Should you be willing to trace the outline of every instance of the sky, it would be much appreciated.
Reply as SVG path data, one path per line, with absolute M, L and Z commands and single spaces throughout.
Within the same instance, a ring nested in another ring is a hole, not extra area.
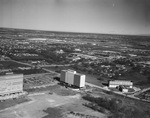
M 18 28 L 25 29 L 36 29 L 40 30 L 59 31 L 79 32 L 100 33 L 123 34 L 147 35 L 150 35 L 150 0 L 0 0 L 0 27 Z

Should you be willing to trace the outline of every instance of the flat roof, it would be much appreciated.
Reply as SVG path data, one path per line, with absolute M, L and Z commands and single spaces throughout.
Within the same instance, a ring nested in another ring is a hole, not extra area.
M 0 76 L 0 80 L 4 80 L 9 79 L 7 80 L 12 79 L 18 79 L 19 76 L 19 78 L 22 77 L 23 79 L 23 74 L 11 74 L 7 75 L 4 75 Z
M 67 70 L 63 70 L 61 71 L 68 72 L 72 72 L 75 74 L 73 75 L 81 75 L 81 76 L 86 74 L 75 73 L 73 72 L 76 72 L 76 71 L 69 69 Z
M 128 80 L 111 80 L 108 82 L 132 82 L 134 81 Z
M 81 75 L 81 76 L 85 74 L 76 73 L 75 75 Z

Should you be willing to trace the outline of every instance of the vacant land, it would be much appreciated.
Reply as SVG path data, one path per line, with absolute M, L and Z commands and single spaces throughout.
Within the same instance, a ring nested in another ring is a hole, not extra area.
M 79 94 L 66 96 L 57 95 L 57 94 L 40 93 L 38 94 L 34 94 L 29 96 L 29 98 L 32 100 L 29 102 L 27 102 L 10 108 L 6 110 L 0 112 L 0 118 L 37 118 L 61 118 L 62 116 L 68 116 L 70 112 L 71 109 L 71 111 L 73 110 L 76 112 L 86 113 L 88 115 L 95 114 L 95 112 L 97 116 L 101 116 L 101 118 L 103 118 L 105 115 L 94 111 L 90 109 L 86 109 L 88 108 L 82 106 L 82 101 Z M 78 117 L 73 117 L 76 118 L 80 118 Z
M 27 89 L 35 88 L 37 87 L 44 86 L 52 85 L 56 84 L 56 80 L 55 82 L 53 78 L 57 76 L 57 74 L 53 73 L 46 73 L 44 74 L 37 74 L 25 75 L 24 78 L 24 87 L 25 91 Z
M 89 87 L 86 89 L 87 91 L 82 90 L 78 91 L 74 91 L 70 88 L 66 88 L 57 84 L 55 85 L 47 86 L 47 87 L 27 89 L 29 93 L 28 98 L 31 101 L 22 103 L 4 110 L 0 111 L 0 118 L 105 118 L 111 115 L 110 118 L 125 118 L 119 115 L 121 114 L 121 115 L 130 111 L 130 114 L 127 115 L 130 116 L 134 115 L 133 118 L 137 118 L 135 114 L 146 114 L 142 116 L 144 117 L 142 118 L 149 118 L 150 114 L 149 116 L 150 110 L 149 112 L 150 107 L 149 103 L 144 102 L 131 99 L 124 96 L 119 95 L 104 91 L 100 89 L 96 88 Z
M 0 102 L 0 110 L 2 110 L 6 108 L 8 108 L 12 106 L 16 106 L 15 105 L 23 103 L 28 102 L 31 100 L 26 97 L 22 97 L 24 98 L 12 99 L 7 100 L 4 102 Z

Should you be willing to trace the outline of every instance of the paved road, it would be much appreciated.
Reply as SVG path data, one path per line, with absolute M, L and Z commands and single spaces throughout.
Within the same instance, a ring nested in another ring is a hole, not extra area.
M 55 66 L 59 67 L 66 66 L 70 66 L 74 64 L 69 64 L 59 65 L 53 64 L 55 65 L 41 65 L 38 67 L 57 67 Z
M 51 73 L 55 73 L 59 75 L 57 76 L 60 76 L 60 74 L 54 71 L 48 70 L 50 69 L 42 68 L 44 70 Z
M 103 87 L 99 86 L 86 82 L 85 84 L 89 86 L 101 89 L 106 91 L 110 91 L 107 87 Z

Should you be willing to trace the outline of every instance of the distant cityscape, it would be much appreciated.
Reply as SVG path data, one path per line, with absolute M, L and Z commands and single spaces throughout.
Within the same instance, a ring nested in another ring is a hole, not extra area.
M 117 106 L 122 99 L 127 99 L 127 102 L 139 101 L 143 106 L 150 103 L 150 37 L 146 36 L 142 36 L 98 34 L 74 33 L 60 32 L 40 31 L 17 29 L 0 28 L 0 99 L 0 106 L 6 104 L 11 99 L 15 99 L 19 105 L 18 99 L 23 100 L 24 102 L 34 98 L 30 97 L 30 95 L 50 90 L 49 95 L 54 93 L 59 94 L 67 91 L 67 95 L 75 95 L 80 94 L 83 98 L 91 103 L 84 103 L 84 106 L 93 109 L 98 112 L 103 113 L 108 116 L 112 113 L 118 113 L 111 110 L 114 108 L 109 108 L 105 106 L 107 104 L 101 104 L 97 103 L 95 96 L 102 96 L 103 94 L 106 98 L 110 98 L 112 99 L 104 102 L 108 103 L 115 99 L 118 104 L 112 103 L 116 105 L 115 110 L 120 109 Z M 84 116 L 79 118 L 99 118 L 99 115 L 89 115 L 89 117 L 87 115 L 80 113 L 79 114 L 70 110 L 68 118 L 72 116 Z M 150 112 L 144 107 L 142 112 L 146 115 L 144 118 L 150 117 L 146 112 L 150 113 Z M 101 102 L 105 100 L 100 97 Z M 118 111 L 122 114 L 123 114 L 123 111 Z M 5 109 L 0 107 L 0 110 Z M 109 118 L 115 118 L 114 116 Z

